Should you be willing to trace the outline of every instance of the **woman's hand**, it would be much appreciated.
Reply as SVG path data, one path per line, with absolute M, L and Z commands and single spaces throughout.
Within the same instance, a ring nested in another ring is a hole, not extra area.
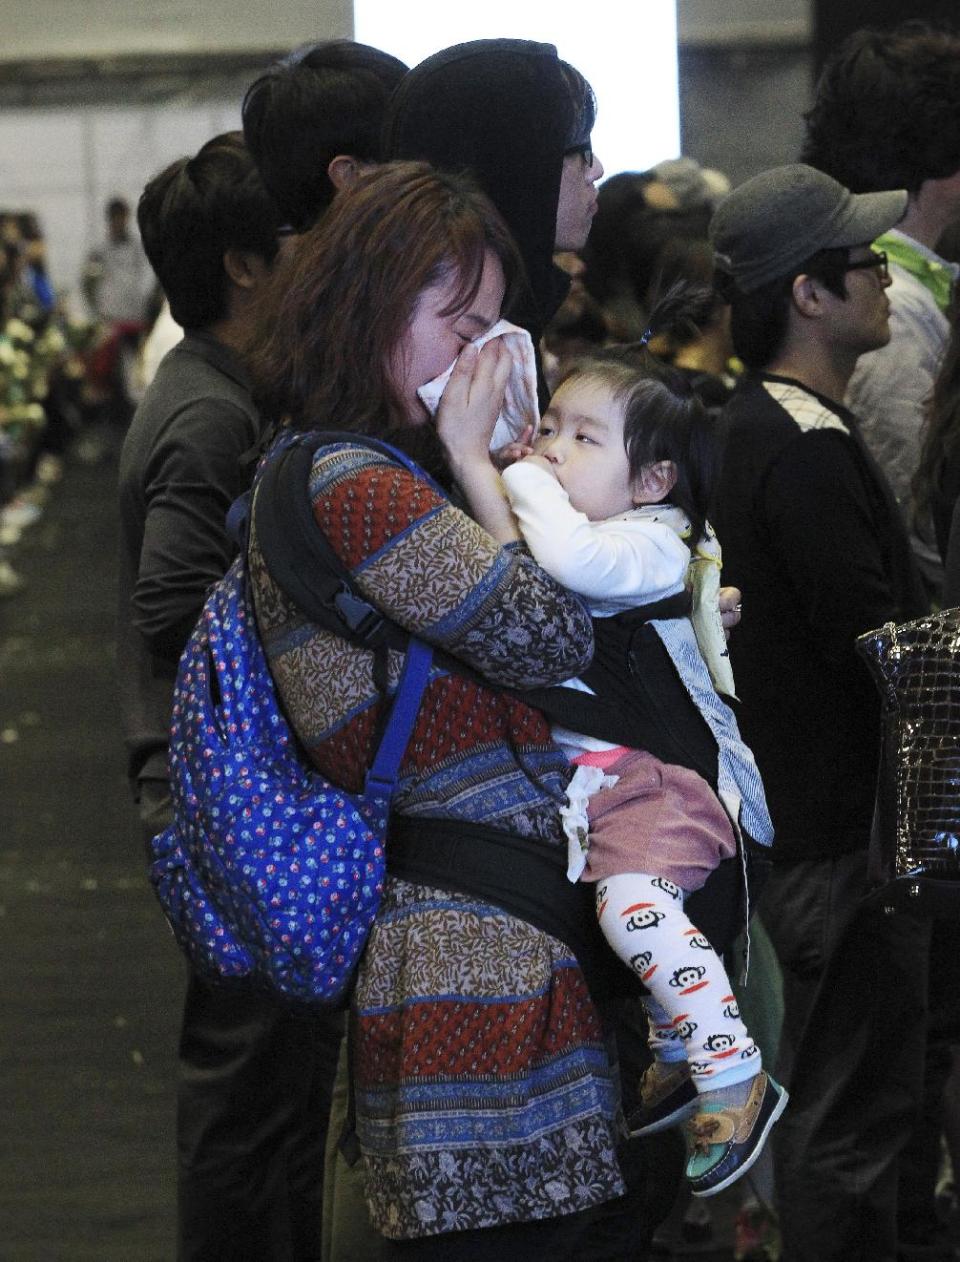
M 443 394 L 436 418 L 437 430 L 446 451 L 452 472 L 464 495 L 474 519 L 500 543 L 516 542 L 521 537 L 497 469 L 490 456 L 490 442 L 501 408 L 512 361 L 500 338 L 494 338 L 479 351 L 473 344 L 466 346 L 457 361 Z
M 447 454 L 451 469 L 460 483 L 476 465 L 485 464 L 491 467 L 490 444 L 494 428 L 502 407 L 506 387 L 512 365 L 511 358 L 501 338 L 493 338 L 480 350 L 472 343 L 465 346 L 454 366 L 436 414 L 436 428 Z
M 719 605 L 721 620 L 726 638 L 729 640 L 731 630 L 740 622 L 742 614 L 742 594 L 739 588 L 733 587 L 720 587 L 719 592 Z

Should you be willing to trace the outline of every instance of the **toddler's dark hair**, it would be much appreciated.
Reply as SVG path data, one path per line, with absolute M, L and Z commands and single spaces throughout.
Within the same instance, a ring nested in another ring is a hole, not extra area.
M 646 465 L 665 460 L 673 461 L 677 471 L 677 481 L 668 499 L 688 516 L 692 529 L 688 543 L 692 551 L 704 536 L 706 520 L 711 512 L 720 463 L 722 443 L 722 423 L 708 411 L 682 373 L 656 359 L 639 343 L 605 348 L 588 357 L 574 360 L 561 378 L 559 385 L 576 378 L 596 381 L 610 388 L 624 409 L 624 440 L 632 478 L 638 477 Z M 650 334 L 668 330 L 679 319 L 681 310 L 693 308 L 702 295 L 699 287 L 685 285 L 672 288 L 650 315 Z

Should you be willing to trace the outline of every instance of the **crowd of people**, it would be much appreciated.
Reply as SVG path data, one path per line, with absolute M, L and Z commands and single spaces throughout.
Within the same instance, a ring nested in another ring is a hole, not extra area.
M 126 431 L 120 458 L 119 666 L 130 768 L 145 843 L 177 819 L 168 769 L 169 721 L 180 655 L 211 589 L 238 551 L 225 518 L 279 433 L 321 431 L 302 492 L 304 510 L 370 605 L 437 653 L 394 796 L 383 896 L 345 1010 L 303 1015 L 272 995 L 223 987 L 191 971 L 184 1008 L 178 1091 L 178 1246 L 181 1259 L 643 1259 L 676 1200 L 747 1188 L 737 1257 L 798 1262 L 907 1262 L 956 1256 L 935 1198 L 943 1142 L 955 1138 L 953 1062 L 960 1039 L 955 929 L 869 899 L 868 850 L 878 773 L 880 698 L 854 648 L 859 634 L 960 599 L 960 332 L 950 238 L 960 221 L 960 36 L 915 27 L 855 33 L 827 63 L 808 117 L 804 152 L 736 187 L 686 157 L 607 178 L 591 137 L 601 99 L 550 43 L 491 38 L 442 50 L 415 67 L 354 41 L 320 42 L 270 67 L 245 94 L 241 131 L 218 136 L 153 177 L 137 203 L 137 228 L 174 337 L 132 417 L 118 366 L 147 329 L 151 291 L 123 203 L 110 204 L 108 238 L 87 271 L 102 330 L 77 377 Z M 402 662 L 341 638 L 298 606 L 260 549 L 255 527 L 245 545 L 250 607 L 283 711 L 307 763 L 345 791 L 361 787 Z M 8 247 L 10 317 L 41 346 L 58 323 L 37 247 Z M 0 471 L 19 469 L 4 502 L 40 475 L 41 440 L 3 421 Z M 48 381 L 37 435 L 74 425 Z M 72 346 L 61 344 L 49 376 L 71 382 Z M 389 439 L 415 466 L 356 437 Z M 575 947 L 593 935 L 609 968 Z M 587 891 L 572 913 L 566 886 Z
M 117 449 L 134 408 L 141 337 L 155 316 L 158 290 L 138 237 L 130 229 L 130 206 L 121 198 L 111 198 L 106 208 L 107 231 L 103 242 L 91 251 L 79 282 L 86 304 L 80 307 L 50 276 L 42 225 L 32 212 L 0 212 L 0 513 L 0 598 L 16 595 L 29 581 L 18 567 L 17 552 L 23 533 L 41 519 L 52 486 L 62 478 L 66 457 L 95 462 Z

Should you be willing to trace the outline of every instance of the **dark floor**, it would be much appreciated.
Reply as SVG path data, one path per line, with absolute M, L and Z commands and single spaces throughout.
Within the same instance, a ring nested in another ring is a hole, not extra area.
M 11 558 L 30 585 L 17 596 L 0 601 L 0 939 L 6 964 L 0 979 L 0 1262 L 169 1262 L 173 1257 L 174 1178 L 173 1085 L 183 966 L 143 874 L 136 824 L 125 783 L 114 677 L 114 466 L 70 463 L 40 522 L 27 531 Z M 712 1243 L 693 1250 L 678 1247 L 656 1256 L 728 1262 L 732 1206 L 718 1197 Z
M 12 558 L 30 584 L 20 595 L 0 602 L 0 934 L 5 960 L 0 981 L 0 1259 L 14 1261 L 158 1262 L 173 1258 L 173 1084 L 178 1011 L 183 980 L 182 963 L 144 878 L 133 814 L 127 798 L 114 683 L 114 469 L 71 464 L 41 521 L 27 531 Z

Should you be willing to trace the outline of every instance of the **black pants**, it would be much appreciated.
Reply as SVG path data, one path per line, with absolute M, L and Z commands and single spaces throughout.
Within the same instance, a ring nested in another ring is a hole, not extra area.
M 936 1262 L 940 1259 L 954 1257 L 951 1241 L 954 1232 L 938 1220 L 935 1192 L 939 1172 L 945 1108 L 944 1092 L 953 1067 L 955 1050 L 960 1040 L 960 923 L 951 918 L 935 920 L 932 925 L 929 983 L 929 1014 L 922 1109 L 918 1124 L 900 1162 L 898 1197 L 898 1245 L 900 1262 Z
M 857 853 L 830 860 L 814 860 L 775 866 L 761 904 L 761 915 L 779 956 L 784 982 L 784 1019 L 779 1070 L 792 1095 L 787 1109 L 772 1136 L 784 1262 L 895 1262 L 897 1243 L 896 1213 L 899 1158 L 912 1133 L 922 1097 L 930 923 L 861 902 L 865 886 L 866 854 Z
M 320 1257 L 324 1151 L 332 1085 L 341 1033 L 341 1013 L 310 1019 L 292 1015 L 269 1000 L 212 989 L 192 976 L 188 984 L 181 1039 L 177 1113 L 179 1258 L 184 1262 L 303 1262 Z
M 178 1262 L 308 1262 L 320 1258 L 324 1153 L 331 1094 L 344 1016 L 336 1011 L 305 1019 L 266 997 L 209 985 L 189 976 L 180 1041 L 177 1114 Z M 146 840 L 169 823 L 169 799 L 164 781 L 146 781 L 141 784 L 141 819 Z

